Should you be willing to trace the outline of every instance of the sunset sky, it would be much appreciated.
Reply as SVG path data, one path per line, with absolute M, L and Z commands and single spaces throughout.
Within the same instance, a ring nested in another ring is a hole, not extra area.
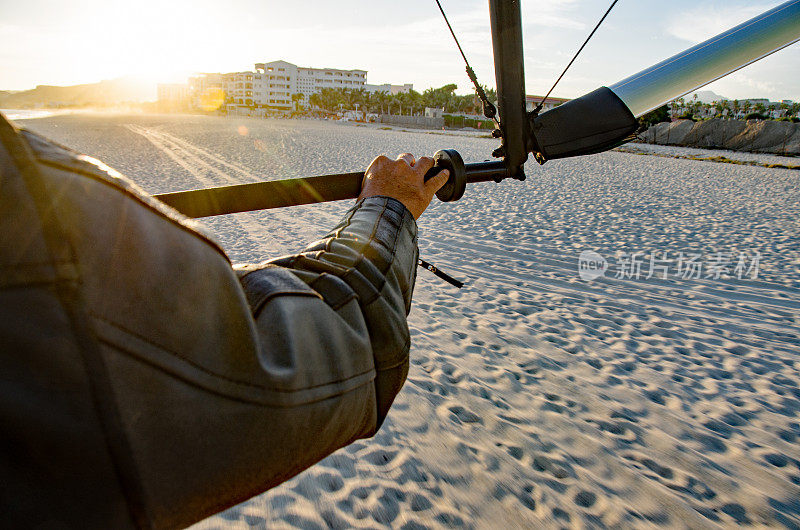
M 282 59 L 304 66 L 367 69 L 369 83 L 413 83 L 417 90 L 456 82 L 459 94 L 470 91 L 462 62 L 433 0 L 409 0 L 403 3 L 371 0 L 315 1 L 196 0 L 119 2 L 115 0 L 78 0 L 71 2 L 0 0 L 0 89 L 27 89 L 39 84 L 70 85 L 136 74 L 154 81 L 182 81 L 193 72 L 207 72 L 252 70 L 254 63 Z M 621 0 L 554 95 L 573 98 L 604 84 L 613 83 L 782 2 L 774 1 Z M 527 93 L 544 93 L 607 7 L 609 0 L 523 0 Z M 800 43 L 707 87 L 729 98 L 763 97 L 800 100 Z M 483 0 L 441 0 L 481 83 L 494 86 L 487 1 Z

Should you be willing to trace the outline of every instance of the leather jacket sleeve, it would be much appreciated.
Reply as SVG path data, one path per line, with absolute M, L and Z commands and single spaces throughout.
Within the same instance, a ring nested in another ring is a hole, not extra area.
M 358 202 L 325 238 L 308 246 L 302 253 L 273 260 L 262 266 L 239 268 L 241 281 L 256 321 L 261 344 L 261 362 L 264 367 L 280 367 L 283 384 L 295 391 L 324 387 L 347 388 L 366 378 L 373 379 L 376 411 L 375 431 L 380 426 L 395 396 L 405 380 L 408 368 L 409 334 L 406 317 L 409 312 L 417 262 L 416 224 L 410 212 L 397 200 L 386 197 L 372 197 Z
M 182 528 L 279 484 L 356 439 L 370 436 L 378 429 L 408 370 L 409 335 L 406 321 L 415 277 L 417 253 L 415 220 L 397 200 L 378 197 L 359 202 L 329 235 L 300 254 L 234 270 L 221 248 L 196 224 L 163 205 L 107 166 L 25 131 L 19 132 L 0 117 L 0 305 L 0 472 L 5 524 L 18 527 L 145 528 Z

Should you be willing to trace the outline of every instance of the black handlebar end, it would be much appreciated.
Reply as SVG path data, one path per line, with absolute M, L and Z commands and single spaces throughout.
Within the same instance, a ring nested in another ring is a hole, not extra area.
M 464 194 L 466 187 L 466 171 L 464 162 L 459 153 L 453 149 L 446 149 L 435 152 L 434 157 L 435 165 L 426 173 L 425 178 L 426 181 L 438 174 L 441 170 L 446 169 L 450 172 L 448 180 L 436 194 L 439 199 L 443 202 L 452 202 L 461 198 Z

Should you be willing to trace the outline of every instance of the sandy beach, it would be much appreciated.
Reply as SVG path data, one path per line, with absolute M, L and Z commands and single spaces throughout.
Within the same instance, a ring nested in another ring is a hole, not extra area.
M 379 434 L 339 451 L 283 485 L 197 524 L 194 528 L 595 528 L 618 527 L 716 528 L 736 525 L 800 528 L 800 171 L 614 152 L 526 166 L 527 180 L 472 185 L 462 200 L 448 204 L 435 201 L 420 221 L 420 256 L 467 283 L 460 291 L 420 269 L 409 322 L 412 334 L 411 367 L 407 382 Z M 71 114 L 16 122 L 105 162 L 153 193 L 306 175 L 363 170 L 378 153 L 429 155 L 442 148 L 456 148 L 468 162 L 488 159 L 498 140 L 324 122 L 190 116 L 112 116 Z M 235 262 L 256 262 L 299 250 L 333 226 L 351 204 L 346 202 L 210 218 L 204 221 Z M 725 153 L 742 160 L 797 165 L 800 161 L 768 155 Z M 641 145 L 654 152 L 716 155 L 720 152 Z

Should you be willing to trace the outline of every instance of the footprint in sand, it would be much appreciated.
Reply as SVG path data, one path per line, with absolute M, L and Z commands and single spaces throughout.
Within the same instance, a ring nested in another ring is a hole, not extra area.
M 382 449 L 376 449 L 363 456 L 362 459 L 375 466 L 382 466 L 390 464 L 398 454 L 398 451 L 394 451 Z
M 586 422 L 592 422 L 603 432 L 611 435 L 617 440 L 629 444 L 634 444 L 643 445 L 644 443 L 641 437 L 641 429 L 624 421 L 606 421 L 598 419 L 587 419 Z
M 529 484 L 520 489 L 517 493 L 511 493 L 524 507 L 533 512 L 537 511 L 537 502 L 534 496 L 535 487 Z M 496 499 L 499 492 L 495 492 Z M 505 497 L 505 493 L 499 498 Z
M 285 509 L 291 506 L 296 502 L 293 496 L 288 495 L 281 494 L 270 497 L 269 501 L 271 509 L 276 510 L 280 510 Z
M 591 491 L 581 490 L 576 494 L 574 498 L 574 502 L 579 506 L 585 508 L 590 508 L 596 503 L 597 499 L 597 495 Z
M 457 515 L 448 513 L 439 513 L 434 519 L 446 527 L 450 528 L 457 527 L 461 527 L 465 526 L 463 519 Z
M 428 510 L 432 508 L 432 504 L 429 499 L 424 496 L 419 494 L 415 494 L 412 498 L 410 502 L 410 507 L 412 511 L 417 512 Z
M 324 521 L 328 529 L 333 530 L 344 530 L 349 528 L 347 521 L 338 515 L 335 511 L 331 510 L 324 510 L 320 512 L 320 516 Z
M 533 458 L 532 466 L 536 471 L 548 473 L 558 479 L 565 479 L 571 475 L 570 471 L 563 467 L 554 463 L 550 458 L 542 455 L 538 455 Z
M 553 508 L 552 513 L 553 517 L 558 520 L 567 523 L 571 522 L 571 517 L 569 513 L 564 510 L 560 508 L 556 507 L 557 508 Z
M 740 504 L 736 503 L 728 503 L 721 507 L 720 510 L 735 520 L 737 524 L 743 525 L 747 525 L 752 524 L 752 522 L 747 515 L 746 509 Z
M 335 469 L 341 477 L 346 479 L 355 477 L 356 473 L 355 467 L 356 461 L 353 457 L 344 453 L 334 453 L 319 463 L 320 466 Z
M 786 456 L 776 453 L 770 453 L 765 455 L 764 454 L 764 458 L 770 465 L 781 468 L 788 466 L 789 460 Z
M 330 493 L 340 490 L 344 487 L 344 482 L 342 478 L 338 474 L 328 473 L 321 473 L 317 478 L 318 483 L 321 488 L 327 492 Z
M 449 418 L 456 423 L 461 424 L 461 423 L 472 424 L 476 423 L 483 424 L 483 419 L 476 414 L 460 406 L 449 406 L 446 410 L 450 412 Z

